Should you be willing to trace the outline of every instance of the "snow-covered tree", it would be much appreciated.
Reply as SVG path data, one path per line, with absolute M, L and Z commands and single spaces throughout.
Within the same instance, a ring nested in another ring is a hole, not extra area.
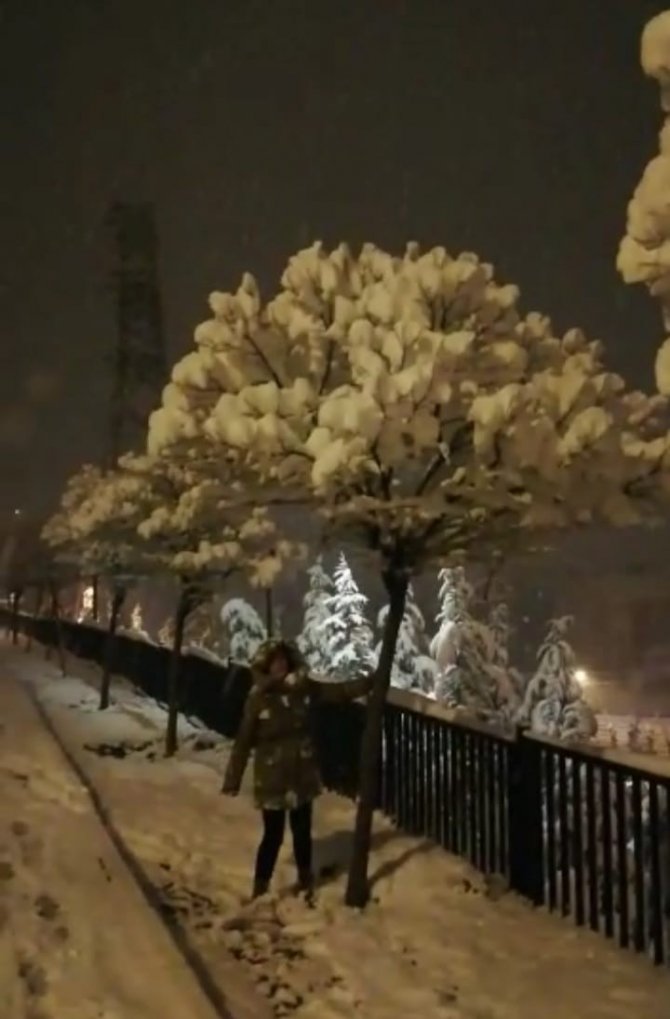
M 489 613 L 488 624 L 491 635 L 491 659 L 494 664 L 503 668 L 508 668 L 510 664 L 509 657 L 509 647 L 511 628 L 509 608 L 505 602 L 498 602 L 492 606 Z
M 278 536 L 272 522 L 263 509 L 234 514 L 227 505 L 218 481 L 198 479 L 188 465 L 156 457 L 127 455 L 121 458 L 117 469 L 104 473 L 90 467 L 74 477 L 66 489 L 61 510 L 45 528 L 45 539 L 68 555 L 74 555 L 89 569 L 94 562 L 97 572 L 112 576 L 115 589 L 103 675 L 101 708 L 109 703 L 111 645 L 130 576 L 145 573 L 162 573 L 173 577 L 177 587 L 168 682 L 168 715 L 166 735 L 166 755 L 174 754 L 177 746 L 178 696 L 181 656 L 185 627 L 190 614 L 232 573 L 245 571 L 252 583 L 262 586 L 271 585 L 285 560 L 296 555 L 296 547 Z
M 439 589 L 438 594 L 439 608 L 436 618 L 437 632 L 430 645 L 430 649 L 440 671 L 444 671 L 456 662 L 459 647 L 458 632 L 459 621 L 467 618 L 474 591 L 468 581 L 463 567 L 443 568 L 438 575 Z
M 303 546 L 281 538 L 266 510 L 258 507 L 235 510 L 229 503 L 225 486 L 219 480 L 199 477 L 189 463 L 149 456 L 124 458 L 124 469 L 144 481 L 145 503 L 143 517 L 137 530 L 158 569 L 174 578 L 177 589 L 174 620 L 174 635 L 168 672 L 168 713 L 165 752 L 168 757 L 176 751 L 181 657 L 187 623 L 193 612 L 235 573 L 244 573 L 253 586 L 270 589 L 286 562 L 304 554 Z
M 489 670 L 494 678 L 498 690 L 503 692 L 506 709 L 512 710 L 518 705 L 524 686 L 523 676 L 510 660 L 510 643 L 512 632 L 509 608 L 505 601 L 499 601 L 491 605 L 488 613 L 487 628 L 489 636 Z
M 259 614 L 251 604 L 242 598 L 234 598 L 229 600 L 223 605 L 220 616 L 222 625 L 228 641 L 229 657 L 234 664 L 249 665 L 259 646 L 267 637 L 266 628 Z
M 665 11 L 652 18 L 644 28 L 641 43 L 641 62 L 644 73 L 658 82 L 661 92 L 661 103 L 665 116 L 659 137 L 659 151 L 646 166 L 628 206 L 626 232 L 619 248 L 617 266 L 625 282 L 634 284 L 643 283 L 660 302 L 666 333 L 670 333 L 670 180 L 670 11 Z M 660 347 L 656 361 L 656 379 L 659 392 L 670 396 L 670 335 Z
M 416 601 L 412 585 L 409 585 L 403 618 L 399 629 L 398 638 L 391 676 L 391 684 L 395 687 L 406 690 L 414 690 L 430 696 L 434 693 L 437 670 L 435 661 L 429 654 L 429 644 L 424 617 Z M 377 619 L 377 629 L 383 634 L 389 609 L 388 604 L 379 611 Z M 381 651 L 381 641 L 377 646 L 375 653 L 377 658 Z
M 303 508 L 331 537 L 357 543 L 378 565 L 390 606 L 363 740 L 360 793 L 346 901 L 361 906 L 368 896 L 367 868 L 384 708 L 409 581 L 429 564 L 452 565 L 467 556 L 485 557 L 511 539 L 518 541 L 534 530 L 558 529 L 599 519 L 622 525 L 657 516 L 666 496 L 661 484 L 668 456 L 667 427 L 659 418 L 663 401 L 627 392 L 621 378 L 605 370 L 601 347 L 575 328 L 559 338 L 545 316 L 520 313 L 518 288 L 497 283 L 491 266 L 470 253 L 453 257 L 442 247 L 422 253 L 414 243 L 398 258 L 367 244 L 355 257 L 344 244 L 330 252 L 317 243 L 289 260 L 276 297 L 263 305 L 253 276 L 245 275 L 235 294 L 211 294 L 212 317 L 195 331 L 195 348 L 178 363 L 150 424 L 149 450 L 189 460 L 228 483 L 229 499 L 250 505 L 257 500 Z
M 522 703 L 517 714 L 517 721 L 540 735 L 567 740 L 587 740 L 592 738 L 597 730 L 597 722 L 594 712 L 585 700 L 581 686 L 576 677 L 576 662 L 574 653 L 567 636 L 573 620 L 569 615 L 550 621 L 546 637 L 538 652 L 538 662 L 536 671 L 526 687 Z
M 52 516 L 43 529 L 43 538 L 59 558 L 75 565 L 81 575 L 103 577 L 110 583 L 111 595 L 107 634 L 102 662 L 99 707 L 104 711 L 109 705 L 114 643 L 128 589 L 137 578 L 148 569 L 148 558 L 137 533 L 137 528 L 142 519 L 145 494 L 142 482 L 130 473 L 120 470 L 103 471 L 94 466 L 84 466 L 68 480 L 57 512 Z
M 301 632 L 298 639 L 298 644 L 308 666 L 315 674 L 326 677 L 330 675 L 331 663 L 326 645 L 327 637 L 326 622 L 329 616 L 328 600 L 334 593 L 333 581 L 324 568 L 322 556 L 318 556 L 307 572 L 308 576 L 308 589 L 303 600 L 304 611 Z
M 439 593 L 440 609 L 436 619 L 438 631 L 431 644 L 431 650 L 438 667 L 436 694 L 439 700 L 454 708 L 462 708 L 474 714 L 492 718 L 508 712 L 512 693 L 506 670 L 496 660 L 497 649 L 495 637 L 491 629 L 474 615 L 475 592 L 462 567 L 442 569 L 439 575 L 440 588 Z
M 373 663 L 373 632 L 366 615 L 367 597 L 360 591 L 345 556 L 341 552 L 333 577 L 333 593 L 325 599 L 322 627 L 324 646 L 324 655 L 331 678 L 344 680 L 357 678 L 369 671 Z

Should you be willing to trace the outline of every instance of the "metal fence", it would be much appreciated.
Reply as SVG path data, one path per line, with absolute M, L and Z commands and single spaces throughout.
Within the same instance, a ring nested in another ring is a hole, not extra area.
M 623 755 L 539 740 L 525 733 L 508 733 L 460 721 L 436 704 L 416 696 L 392 690 L 386 707 L 378 786 L 378 806 L 402 831 L 429 839 L 467 859 L 484 874 L 503 876 L 511 888 L 537 905 L 555 911 L 664 965 L 670 962 L 670 774 L 653 771 L 630 766 Z M 231 737 L 237 729 L 251 679 L 246 670 L 233 671 L 193 653 L 186 653 L 182 673 L 181 710 L 201 719 L 209 728 Z M 325 786 L 348 796 L 356 796 L 364 708 L 355 704 L 321 706 L 318 720 L 320 757 Z M 168 650 L 121 634 L 116 638 L 114 668 L 156 700 L 165 701 Z M 105 636 L 103 629 L 64 622 L 61 627 L 67 649 L 78 656 L 101 662 Z M 21 629 L 43 643 L 54 643 L 57 635 L 53 621 L 21 616 Z
M 228 737 L 233 737 L 237 731 L 250 685 L 250 670 L 237 667 L 228 668 L 195 652 L 184 653 L 180 690 L 180 709 L 183 714 L 199 719 L 208 727 Z M 147 695 L 162 704 L 167 702 L 167 673 L 170 654 L 168 649 L 124 633 L 118 633 L 114 640 L 111 672 L 124 676 Z M 107 634 L 104 628 L 62 620 L 59 624 L 65 649 L 76 657 L 102 664 Z M 57 641 L 56 623 L 50 618 L 34 618 L 22 613 L 19 617 L 20 630 L 26 635 L 47 646 L 55 645 Z M 5 625 L 11 625 L 9 613 L 0 609 Z

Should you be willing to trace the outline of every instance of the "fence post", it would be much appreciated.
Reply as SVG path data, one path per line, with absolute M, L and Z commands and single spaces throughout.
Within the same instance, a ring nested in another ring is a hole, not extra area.
M 510 746 L 508 779 L 509 837 L 509 876 L 511 888 L 537 905 L 544 903 L 544 853 L 541 762 L 541 744 L 525 735 L 522 729 L 518 729 L 515 740 Z

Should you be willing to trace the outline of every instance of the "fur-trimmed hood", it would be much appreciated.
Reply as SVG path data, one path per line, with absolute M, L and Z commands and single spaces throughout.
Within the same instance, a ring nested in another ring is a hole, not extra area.
M 309 681 L 309 675 L 302 656 L 296 644 L 282 639 L 270 639 L 262 643 L 258 649 L 251 663 L 252 679 L 253 687 L 260 692 L 275 690 L 287 691 L 306 686 Z M 282 680 L 278 680 L 271 677 L 268 672 L 268 667 L 273 656 L 278 652 L 282 653 L 286 658 L 289 668 L 289 674 Z

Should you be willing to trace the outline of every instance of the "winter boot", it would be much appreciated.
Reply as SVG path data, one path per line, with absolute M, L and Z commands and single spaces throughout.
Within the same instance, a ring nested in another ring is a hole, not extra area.
M 315 885 L 313 872 L 309 871 L 300 871 L 298 877 L 297 892 L 299 896 L 303 897 L 308 905 L 313 905 L 315 897 Z
M 252 894 L 252 900 L 255 900 L 267 894 L 270 886 L 270 882 L 263 879 L 255 878 L 254 880 Z

